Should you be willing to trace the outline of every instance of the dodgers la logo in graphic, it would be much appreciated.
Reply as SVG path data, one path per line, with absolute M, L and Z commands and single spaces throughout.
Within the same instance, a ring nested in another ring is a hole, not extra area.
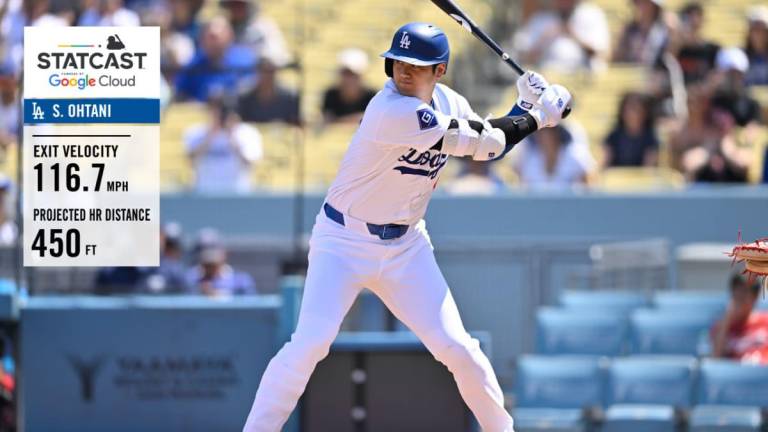
M 407 31 L 404 31 L 402 35 L 400 42 L 400 48 L 406 49 L 410 49 L 409 48 L 411 42 Z

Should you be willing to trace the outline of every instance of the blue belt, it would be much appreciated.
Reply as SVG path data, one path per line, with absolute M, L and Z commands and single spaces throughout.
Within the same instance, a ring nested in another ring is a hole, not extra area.
M 369 233 L 377 236 L 383 240 L 388 240 L 400 238 L 406 233 L 409 227 L 408 225 L 391 224 L 379 225 L 370 223 L 366 223 Z M 344 215 L 326 202 L 323 207 L 326 216 L 340 225 L 345 226 Z

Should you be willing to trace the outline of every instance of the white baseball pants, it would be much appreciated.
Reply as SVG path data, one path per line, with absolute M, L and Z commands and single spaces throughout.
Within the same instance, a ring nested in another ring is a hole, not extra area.
M 479 347 L 478 341 L 470 336 L 464 328 L 452 295 L 436 263 L 429 238 L 422 221 L 397 240 L 381 240 L 376 236 L 355 231 L 331 220 L 321 211 L 317 218 L 310 241 L 309 264 L 297 327 L 291 338 L 270 362 L 262 378 L 243 432 L 279 432 L 300 398 L 317 363 L 327 355 L 344 317 L 364 286 L 378 296 L 394 315 L 416 334 L 435 358 L 446 366 L 454 376 L 461 395 L 485 432 L 513 432 L 513 420 L 504 408 L 503 395 L 490 363 Z

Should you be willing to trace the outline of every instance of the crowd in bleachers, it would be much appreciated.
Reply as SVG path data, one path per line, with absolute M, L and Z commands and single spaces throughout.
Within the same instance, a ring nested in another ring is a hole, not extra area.
M 754 182 L 767 177 L 755 168 L 768 139 L 763 123 L 763 109 L 751 93 L 768 85 L 768 7 L 756 5 L 746 10 L 746 31 L 738 48 L 706 38 L 703 28 L 708 18 L 708 5 L 691 2 L 674 9 L 664 0 L 627 1 L 628 19 L 616 29 L 599 3 L 586 0 L 554 0 L 547 2 L 522 1 L 523 16 L 508 42 L 517 56 L 533 68 L 543 71 L 600 73 L 629 64 L 647 70 L 647 78 L 619 98 L 612 125 L 598 137 L 590 124 L 585 133 L 574 120 L 556 133 L 536 135 L 523 143 L 510 159 L 479 170 L 460 164 L 456 187 L 450 187 L 451 176 L 441 184 L 450 193 L 495 193 L 519 185 L 535 188 L 566 188 L 599 184 L 601 173 L 616 167 L 669 168 L 691 182 Z M 365 50 L 353 48 L 338 51 L 338 80 L 317 95 L 306 95 L 301 83 L 284 84 L 280 77 L 292 74 L 304 63 L 299 47 L 289 45 L 277 20 L 267 15 L 257 0 L 225 0 L 207 3 L 200 0 L 56 0 L 7 0 L 0 6 L 0 160 L 15 143 L 18 120 L 18 87 L 23 49 L 23 26 L 102 25 L 156 25 L 161 27 L 161 67 L 163 79 L 163 106 L 173 108 L 179 104 L 200 103 L 200 112 L 212 111 L 201 128 L 229 130 L 259 129 L 268 123 L 299 127 L 310 124 L 320 131 L 329 123 L 349 124 L 347 139 L 375 90 L 364 83 L 370 60 Z M 207 163 L 222 155 L 237 166 L 223 189 L 221 179 L 212 179 L 216 191 L 246 192 L 260 186 L 253 173 L 262 165 L 278 163 L 269 138 L 261 150 L 244 157 L 237 140 L 220 140 L 225 146 L 190 146 L 191 129 L 172 132 L 181 150 L 160 153 L 164 156 L 186 159 L 181 165 L 169 160 L 170 169 L 190 170 L 189 180 L 180 180 L 194 190 L 208 190 Z M 339 152 L 328 151 L 325 161 L 313 161 L 306 168 L 322 170 L 320 181 L 326 186 L 330 175 L 316 165 L 338 164 Z M 589 116 L 592 107 L 579 104 L 579 88 L 575 88 L 577 117 Z M 309 137 L 304 146 L 311 147 L 325 140 L 322 134 Z M 231 118 L 230 128 L 217 126 L 225 115 Z M 261 147 L 262 139 L 253 138 L 253 147 Z M 318 107 L 301 106 L 309 100 Z M 317 72 L 303 69 L 303 75 Z
M 256 285 L 251 275 L 234 267 L 229 262 L 225 243 L 216 230 L 209 228 L 202 229 L 196 235 L 192 244 L 188 247 L 180 225 L 174 222 L 169 222 L 162 227 L 161 238 L 160 263 L 158 267 L 105 267 L 98 270 L 94 283 L 94 291 L 99 295 L 203 295 L 209 297 L 230 297 L 238 295 L 253 295 L 258 293 Z
M 676 10 L 663 0 L 628 0 L 625 5 L 631 10 L 627 21 L 611 31 L 607 14 L 597 3 L 586 0 L 553 0 L 548 7 L 537 2 L 523 2 L 526 16 L 510 41 L 518 55 L 533 67 L 563 75 L 580 73 L 601 76 L 614 68 L 642 68 L 645 79 L 639 79 L 620 97 L 613 124 L 602 136 L 591 136 L 592 143 L 562 140 L 559 153 L 541 142 L 527 143 L 515 166 L 543 163 L 547 186 L 581 185 L 595 182 L 603 172 L 612 168 L 670 169 L 679 172 L 690 183 L 745 183 L 766 180 L 766 172 L 752 172 L 768 143 L 763 109 L 753 95 L 754 90 L 763 91 L 768 81 L 768 7 L 756 4 L 746 9 L 746 31 L 739 46 L 726 46 L 705 37 L 703 29 L 707 19 L 718 20 L 707 15 L 708 3 L 690 2 L 683 4 Z M 576 108 L 580 119 L 597 115 L 598 107 L 579 105 L 579 87 L 575 86 Z M 575 148 L 591 149 L 599 163 L 593 163 L 590 157 L 581 157 L 582 163 L 574 163 Z M 541 184 L 540 175 L 532 181 L 517 169 L 521 184 L 536 186 Z M 583 92 L 599 92 L 604 90 L 598 85 L 584 86 Z M 572 121 L 564 127 L 578 129 L 577 123 Z M 527 141 L 543 141 L 538 134 Z M 538 152 L 526 151 L 537 146 Z

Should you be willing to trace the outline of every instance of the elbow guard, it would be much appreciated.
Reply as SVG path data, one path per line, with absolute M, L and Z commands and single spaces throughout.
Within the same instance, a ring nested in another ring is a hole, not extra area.
M 500 155 L 505 150 L 505 135 L 503 130 L 475 121 L 462 119 L 458 120 L 452 120 L 448 130 L 443 138 L 442 152 L 458 157 L 471 156 L 474 160 L 485 161 L 490 160 Z

